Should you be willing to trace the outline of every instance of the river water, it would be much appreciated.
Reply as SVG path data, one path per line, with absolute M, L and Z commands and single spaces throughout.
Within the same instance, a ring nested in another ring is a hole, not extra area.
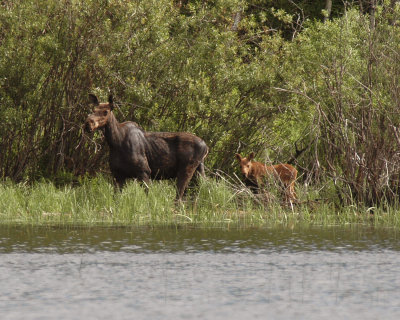
M 226 230 L 126 228 L 47 228 L 0 226 L 0 319 L 231 319 L 400 319 L 400 234 L 395 230 L 360 226 L 352 227 L 244 229 Z

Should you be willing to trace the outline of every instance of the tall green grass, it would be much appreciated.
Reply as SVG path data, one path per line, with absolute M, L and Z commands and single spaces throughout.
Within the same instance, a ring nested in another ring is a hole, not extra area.
M 152 226 L 175 225 L 210 227 L 225 226 L 255 227 L 279 224 L 292 225 L 298 224 L 329 225 L 364 223 L 400 227 L 400 210 L 393 207 L 384 209 L 374 208 L 361 208 L 355 205 L 339 209 L 333 200 L 315 200 L 320 194 L 315 190 L 303 187 L 296 188 L 301 202 L 293 206 L 283 203 L 278 195 L 271 192 L 268 197 L 255 195 L 237 181 L 220 178 L 209 178 L 200 180 L 197 186 L 189 188 L 185 200 L 181 202 L 175 202 L 176 189 L 173 182 L 166 181 L 152 182 L 147 190 L 142 184 L 131 180 L 122 191 L 116 190 L 111 182 L 102 176 L 92 179 L 86 179 L 78 186 L 67 185 L 57 188 L 53 183 L 44 181 L 31 184 L 23 183 L 17 184 L 7 181 L 0 184 L 0 224 L 57 225 L 113 225 Z

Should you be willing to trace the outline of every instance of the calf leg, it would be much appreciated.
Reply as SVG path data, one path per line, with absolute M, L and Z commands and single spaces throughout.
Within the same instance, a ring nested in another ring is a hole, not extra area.
M 288 185 L 287 185 L 285 189 L 285 193 L 286 201 L 289 202 L 296 201 L 296 194 L 294 190 L 294 182 L 293 182 Z
M 293 201 L 297 200 L 297 196 L 294 188 L 295 182 L 292 182 L 289 187 L 290 193 L 292 200 L 295 200 Z

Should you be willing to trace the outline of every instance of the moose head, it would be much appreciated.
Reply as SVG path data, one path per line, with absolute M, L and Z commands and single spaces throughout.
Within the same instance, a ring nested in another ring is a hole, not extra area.
M 112 111 L 114 107 L 112 95 L 109 94 L 108 103 L 99 103 L 98 98 L 93 94 L 89 94 L 89 98 L 90 102 L 94 107 L 93 113 L 88 116 L 85 122 L 85 127 L 86 131 L 91 132 L 97 129 L 102 128 L 106 125 L 109 120 Z

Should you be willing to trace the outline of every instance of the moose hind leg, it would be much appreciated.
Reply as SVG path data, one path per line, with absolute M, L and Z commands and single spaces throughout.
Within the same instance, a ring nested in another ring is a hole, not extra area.
M 193 166 L 188 166 L 183 169 L 180 170 L 177 175 L 177 199 L 181 200 L 183 197 L 185 191 L 195 171 L 196 171 L 197 165 L 195 166 L 191 165 Z
M 197 166 L 196 170 L 199 175 L 203 177 L 205 177 L 205 172 L 204 163 L 202 162 Z

